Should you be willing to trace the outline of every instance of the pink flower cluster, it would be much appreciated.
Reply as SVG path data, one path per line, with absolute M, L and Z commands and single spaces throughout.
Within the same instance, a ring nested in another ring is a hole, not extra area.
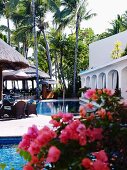
M 107 113 L 106 110 L 102 108 L 95 113 L 99 114 L 97 115 L 101 117 L 101 119 L 103 119 L 107 118 L 108 120 L 112 120 L 113 118 L 111 112 L 108 111 Z
M 100 95 L 107 94 L 105 95 L 112 96 L 114 94 L 114 90 L 106 89 L 101 89 L 103 90 L 99 89 L 90 89 L 86 91 L 84 95 L 85 98 L 90 99 L 94 101 L 97 101 L 100 97 Z
M 60 136 L 59 136 L 61 143 L 67 144 L 66 143 L 70 140 L 76 140 L 80 142 L 78 143 L 82 146 L 86 145 L 88 141 L 89 142 L 92 142 L 96 140 L 101 140 L 102 138 L 102 129 L 100 128 L 86 128 L 86 127 L 82 122 L 81 124 L 80 120 L 76 120 L 72 122 L 65 127 L 61 132 Z
M 60 112 L 58 114 L 54 114 L 52 115 L 52 119 L 50 121 L 51 125 L 52 123 L 54 128 L 55 126 L 56 128 L 62 126 L 63 123 L 68 123 L 72 121 L 73 119 L 73 114 L 69 113 L 65 113 L 67 114 Z
M 28 133 L 24 135 L 22 140 L 19 144 L 18 148 L 22 150 L 24 150 L 30 153 L 31 157 L 31 161 L 24 167 L 24 170 L 26 170 L 26 166 L 28 169 L 33 167 L 30 166 L 35 163 L 39 164 L 38 165 L 42 163 L 41 162 L 45 160 L 45 152 L 44 155 L 42 153 L 41 159 L 38 159 L 38 155 L 40 152 L 42 147 L 44 147 L 53 139 L 57 136 L 55 131 L 51 130 L 50 128 L 46 126 L 40 130 L 39 131 L 35 125 L 32 126 L 32 127 L 28 129 Z M 52 146 L 49 150 L 48 156 L 46 161 L 56 162 L 59 158 L 60 154 L 60 152 L 57 148 Z
M 93 153 L 92 154 L 97 158 L 95 159 L 97 160 L 93 161 L 88 158 L 84 158 L 82 161 L 82 165 L 85 169 L 92 170 L 109 170 L 108 163 L 107 165 L 108 159 L 108 158 L 104 150 L 101 150 L 101 151 Z

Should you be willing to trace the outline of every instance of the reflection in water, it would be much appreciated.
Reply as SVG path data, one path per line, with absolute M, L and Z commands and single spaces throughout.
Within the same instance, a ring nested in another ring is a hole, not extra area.
M 79 101 L 65 101 L 63 105 L 63 101 L 58 101 L 56 102 L 39 102 L 37 106 L 37 112 L 38 114 L 49 115 L 59 113 L 57 112 L 61 111 L 65 113 L 69 112 L 70 113 L 78 113 L 79 107 Z

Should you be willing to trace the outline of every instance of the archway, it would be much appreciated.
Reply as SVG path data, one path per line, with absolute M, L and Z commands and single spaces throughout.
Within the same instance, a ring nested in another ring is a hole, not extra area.
M 111 70 L 108 75 L 109 83 L 108 85 L 110 89 L 119 89 L 119 75 L 117 70 Z
M 106 88 L 106 74 L 104 73 L 100 73 L 99 77 L 98 86 L 99 89 L 103 89 Z
M 122 97 L 126 98 L 127 100 L 127 67 L 125 67 L 125 68 L 121 70 L 121 93 Z
M 86 87 L 90 87 L 90 77 L 88 75 L 86 78 Z
M 92 84 L 91 84 L 93 89 L 96 89 L 97 87 L 97 77 L 98 76 L 94 75 L 92 77 Z

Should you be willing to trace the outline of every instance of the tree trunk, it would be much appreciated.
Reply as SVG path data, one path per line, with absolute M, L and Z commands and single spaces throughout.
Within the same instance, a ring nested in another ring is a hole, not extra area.
M 0 66 L 0 100 L 4 99 L 3 98 L 3 79 L 2 72 L 2 68 Z
M 75 51 L 74 64 L 74 73 L 73 86 L 73 97 L 76 97 L 76 87 L 77 73 L 77 62 L 78 48 L 78 39 L 79 25 L 79 21 L 80 17 L 81 16 L 77 15 L 76 26 L 76 38 Z
M 39 82 L 38 67 L 38 58 L 37 43 L 37 35 L 36 30 L 35 17 L 36 19 L 35 12 L 35 2 L 36 1 L 32 0 L 32 4 L 33 14 L 33 29 L 34 43 L 34 56 L 36 63 L 36 87 L 37 85 L 36 90 L 36 98 L 39 99 Z
M 60 66 L 61 76 L 63 83 L 64 88 L 66 91 L 66 86 L 64 77 L 63 68 L 63 47 L 60 51 Z
M 46 51 L 48 63 L 49 71 L 50 78 L 52 78 L 52 64 L 50 54 L 49 45 L 47 41 L 44 29 L 42 31 L 44 38 L 44 39 L 46 46 Z
M 54 52 L 55 56 L 55 76 L 57 81 L 59 78 L 60 73 L 59 72 L 59 68 L 58 64 L 59 66 L 58 62 L 58 58 L 56 52 Z M 57 84 L 56 85 L 57 87 Z
M 7 35 L 8 39 L 7 37 L 7 42 L 10 46 L 10 25 L 9 18 L 7 18 L 7 22 L 8 32 L 8 37 Z

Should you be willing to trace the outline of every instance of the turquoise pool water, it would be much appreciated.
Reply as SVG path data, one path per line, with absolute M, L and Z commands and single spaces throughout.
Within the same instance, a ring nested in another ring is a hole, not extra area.
M 9 144 L 10 145 L 1 145 L 0 148 L 0 163 L 5 163 L 6 165 L 6 166 L 5 170 L 11 170 L 11 168 L 14 168 L 16 170 L 20 170 L 24 169 L 22 168 L 25 163 L 24 159 L 21 157 L 20 156 L 17 152 L 16 149 L 17 149 L 17 145 L 13 145 Z
M 5 170 L 11 170 L 13 168 L 16 170 L 20 170 L 24 169 L 21 167 L 26 163 L 24 159 L 21 157 L 20 156 L 17 152 L 17 148 L 18 144 L 21 140 L 21 137 L 0 137 L 0 163 L 6 164 L 6 166 Z
M 58 113 L 60 111 L 64 112 L 65 113 L 78 113 L 79 111 L 79 101 L 65 101 L 59 100 L 61 101 L 42 101 L 37 104 L 37 113 L 40 114 L 47 115 L 51 116 L 50 115 Z

